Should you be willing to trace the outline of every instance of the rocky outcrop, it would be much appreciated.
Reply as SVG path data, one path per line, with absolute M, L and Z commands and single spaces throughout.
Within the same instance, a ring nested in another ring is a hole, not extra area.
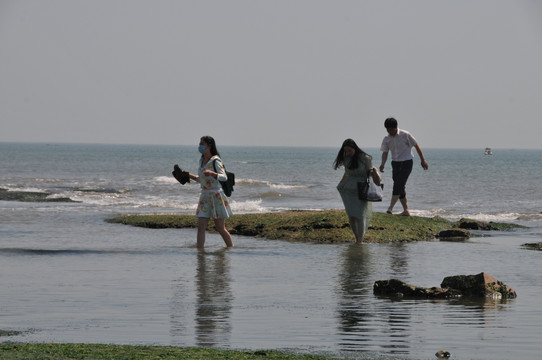
M 445 289 L 437 287 L 428 288 L 420 287 L 408 284 L 396 279 L 392 279 L 388 280 L 381 280 L 374 282 L 373 291 L 375 295 L 394 297 L 423 298 L 438 298 L 443 299 L 447 298 L 460 297 L 461 293 L 456 291 L 453 289 Z
M 458 227 L 462 229 L 477 230 L 493 230 L 493 228 L 491 224 L 487 222 L 476 220 L 465 218 L 461 218 L 458 222 Z
M 447 277 L 442 281 L 441 286 L 458 290 L 465 296 L 475 297 L 504 298 L 516 298 L 517 296 L 516 292 L 510 287 L 486 273 L 483 272 L 475 275 L 460 275 Z
M 442 230 L 435 236 L 438 238 L 444 238 L 442 239 L 451 238 L 456 238 L 467 239 L 471 236 L 470 232 L 464 229 L 460 229 L 459 228 L 455 229 L 450 229 Z
M 538 250 L 542 251 L 542 242 L 537 242 L 539 243 L 526 243 L 521 246 L 525 248 L 527 249 L 534 250 Z
M 460 275 L 447 277 L 441 282 L 441 287 L 424 288 L 408 284 L 396 279 L 384 280 L 375 281 L 372 292 L 376 295 L 394 297 L 423 298 L 433 298 L 440 299 L 464 297 L 480 297 L 501 299 L 502 298 L 515 298 L 517 295 L 515 291 L 505 284 L 485 272 L 475 275 Z
M 49 192 L 38 192 L 16 191 L 9 191 L 5 189 L 0 188 L 0 200 L 7 201 L 35 202 L 77 202 L 65 197 L 50 197 L 52 194 Z

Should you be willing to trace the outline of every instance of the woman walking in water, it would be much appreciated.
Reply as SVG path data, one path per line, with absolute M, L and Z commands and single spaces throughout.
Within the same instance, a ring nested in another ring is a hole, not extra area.
M 343 177 L 337 186 L 348 216 L 350 225 L 358 244 L 363 242 L 363 238 L 368 228 L 370 220 L 372 216 L 372 204 L 368 200 L 359 200 L 358 189 L 358 182 L 366 182 L 369 175 L 372 176 L 374 182 L 378 187 L 381 183 L 381 177 L 377 169 L 372 166 L 372 157 L 359 148 L 353 139 L 346 139 L 343 143 L 334 162 L 333 167 L 336 171 L 339 167 L 344 166 L 345 170 Z
M 198 151 L 202 154 L 199 163 L 198 175 L 189 174 L 191 179 L 199 182 L 201 186 L 201 193 L 196 213 L 198 218 L 197 237 L 197 248 L 201 250 L 204 248 L 205 238 L 205 232 L 210 218 L 214 219 L 215 228 L 222 237 L 227 247 L 233 247 L 233 243 L 232 238 L 225 226 L 225 220 L 233 215 L 230 206 L 228 197 L 224 193 L 220 181 L 225 181 L 227 177 L 225 169 L 216 146 L 215 140 L 210 136 L 205 136 L 200 139 Z

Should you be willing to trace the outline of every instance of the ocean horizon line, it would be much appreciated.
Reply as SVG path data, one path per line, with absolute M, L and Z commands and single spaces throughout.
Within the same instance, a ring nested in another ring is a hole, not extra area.
M 28 141 L 0 141 L 0 144 L 40 145 L 57 146 L 69 145 L 74 146 L 130 146 L 153 147 L 194 147 L 194 144 L 162 144 L 140 143 L 122 143 L 100 142 L 68 142 Z M 226 144 L 222 145 L 217 145 L 221 148 L 253 148 L 286 149 L 290 148 L 305 149 L 337 149 L 341 146 L 332 146 L 322 145 L 318 146 L 314 145 L 239 145 Z M 455 148 L 451 147 L 423 147 L 424 150 L 483 150 L 488 146 L 482 146 L 480 147 L 459 147 Z M 541 151 L 542 148 L 510 148 L 488 147 L 493 150 L 506 151 Z M 371 149 L 380 151 L 378 146 L 359 146 L 363 149 Z

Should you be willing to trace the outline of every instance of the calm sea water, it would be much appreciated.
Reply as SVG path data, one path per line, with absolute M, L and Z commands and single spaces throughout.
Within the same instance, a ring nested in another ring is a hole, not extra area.
M 0 201 L 0 330 L 19 330 L 21 335 L 0 338 L 0 341 L 96 342 L 126 344 L 155 344 L 250 349 L 284 349 L 312 353 L 325 353 L 352 358 L 379 355 L 410 359 L 432 359 L 436 350 L 447 349 L 455 359 L 480 359 L 539 358 L 542 315 L 539 310 L 542 285 L 539 275 L 542 253 L 523 249 L 522 243 L 542 241 L 542 150 L 495 150 L 493 156 L 483 156 L 483 149 L 469 150 L 424 149 L 431 169 L 424 172 L 417 162 L 406 189 L 413 215 L 444 217 L 453 220 L 463 217 L 519 223 L 529 228 L 505 233 L 495 232 L 463 242 L 420 242 L 407 244 L 325 245 L 301 244 L 234 236 L 235 249 L 225 251 L 220 237 L 209 234 L 204 254 L 195 249 L 195 230 L 151 230 L 104 223 L 105 218 L 128 213 L 194 213 L 199 191 L 197 184 L 181 186 L 170 175 L 174 163 L 195 173 L 198 159 L 197 146 L 154 146 L 1 143 L 0 148 L 0 188 L 23 192 L 46 191 L 50 198 L 68 198 L 74 202 Z M 339 148 L 220 147 L 221 154 L 229 171 L 236 173 L 236 187 L 231 201 L 234 212 L 265 212 L 292 209 L 339 209 L 343 207 L 335 187 L 343 173 L 330 167 Z M 438 286 L 445 276 L 477 273 L 485 271 L 517 290 L 518 299 L 494 302 L 395 300 L 377 298 L 371 293 L 374 281 L 393 277 L 421 286 Z M 373 210 L 385 212 L 391 189 L 391 170 L 388 166 L 384 174 L 387 198 Z M 378 149 L 368 149 L 376 166 L 381 161 Z

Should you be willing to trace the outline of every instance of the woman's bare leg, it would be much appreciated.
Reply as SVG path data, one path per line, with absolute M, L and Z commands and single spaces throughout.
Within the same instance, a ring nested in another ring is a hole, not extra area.
M 215 219 L 215 228 L 217 231 L 222 237 L 227 247 L 233 247 L 233 243 L 231 235 L 228 231 L 225 226 L 225 219 Z
M 204 248 L 205 238 L 205 233 L 209 219 L 207 218 L 198 218 L 197 237 L 197 248 L 201 250 Z

